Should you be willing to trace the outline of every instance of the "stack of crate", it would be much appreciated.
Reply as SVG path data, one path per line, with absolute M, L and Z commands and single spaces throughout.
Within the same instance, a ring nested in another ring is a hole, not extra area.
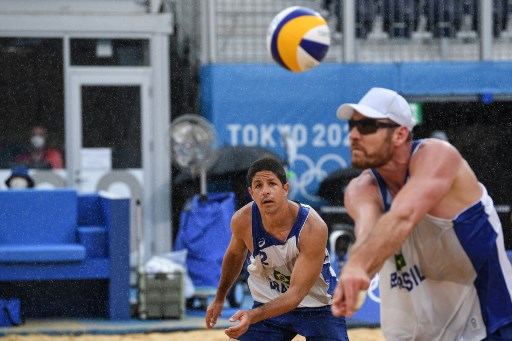
M 140 319 L 182 319 L 185 315 L 185 303 L 184 274 L 181 272 L 175 272 L 171 273 L 139 273 L 138 296 L 138 314 Z

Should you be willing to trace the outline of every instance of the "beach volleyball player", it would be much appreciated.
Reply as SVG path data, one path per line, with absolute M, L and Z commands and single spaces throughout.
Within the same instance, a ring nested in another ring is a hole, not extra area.
M 352 165 L 365 170 L 349 184 L 345 192 L 344 203 L 355 224 L 356 242 L 350 250 L 348 259 L 343 269 L 335 292 L 332 310 L 335 316 L 353 314 L 359 290 L 367 290 L 371 279 L 378 271 L 381 302 L 381 327 L 386 340 L 465 341 L 496 340 L 512 340 L 512 268 L 505 251 L 502 228 L 492 200 L 468 164 L 454 147 L 447 142 L 436 139 L 412 140 L 412 130 L 415 124 L 409 105 L 405 99 L 393 90 L 372 87 L 357 104 L 343 104 L 337 111 L 338 118 L 348 121 Z
M 251 252 L 247 268 L 249 289 L 254 300 L 252 309 L 238 311 L 231 318 L 231 322 L 240 322 L 226 329 L 226 334 L 231 338 L 250 341 L 261 340 L 291 340 L 298 334 L 305 336 L 307 340 L 348 340 L 345 317 L 334 317 L 331 312 L 332 294 L 336 285 L 336 277 L 329 260 L 329 254 L 326 248 L 328 231 L 325 223 L 312 207 L 287 199 L 289 185 L 284 168 L 278 160 L 267 157 L 255 161 L 248 170 L 249 191 L 254 201 L 247 204 L 235 213 L 231 222 L 232 237 L 223 259 L 221 277 L 214 300 L 208 307 L 205 321 L 208 328 L 213 328 L 222 312 L 227 293 L 239 275 L 246 260 L 247 253 Z

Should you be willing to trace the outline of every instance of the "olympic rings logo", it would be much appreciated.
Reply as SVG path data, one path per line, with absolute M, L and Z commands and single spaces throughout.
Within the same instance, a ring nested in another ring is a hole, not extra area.
M 299 194 L 306 199 L 312 202 L 316 202 L 320 201 L 320 198 L 313 194 L 311 189 L 312 185 L 318 184 L 331 172 L 326 170 L 325 170 L 329 164 L 331 171 L 341 168 L 347 168 L 348 163 L 342 156 L 332 153 L 321 156 L 316 163 L 309 157 L 303 154 L 297 153 L 292 161 L 290 159 L 290 171 L 294 174 L 289 181 L 291 183 L 290 192 L 290 197 L 293 198 Z M 300 170 L 302 169 L 307 169 L 300 173 L 293 170 Z
M 379 281 L 379 274 L 377 273 L 371 280 L 369 288 L 367 292 L 368 297 L 373 301 L 379 304 L 381 303 L 380 297 L 378 293 Z

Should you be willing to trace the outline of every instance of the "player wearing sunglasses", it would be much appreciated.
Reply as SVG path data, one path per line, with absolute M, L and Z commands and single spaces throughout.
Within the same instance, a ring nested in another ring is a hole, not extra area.
M 396 123 L 392 123 L 382 122 L 372 119 L 363 119 L 355 120 L 351 119 L 347 121 L 349 126 L 349 131 L 356 128 L 360 134 L 364 135 L 373 134 L 380 128 L 390 128 L 399 127 L 400 125 Z
M 340 119 L 349 121 L 352 165 L 365 170 L 349 184 L 345 192 L 344 203 L 355 224 L 356 242 L 349 251 L 349 257 L 342 271 L 334 296 L 332 310 L 335 317 L 354 313 L 359 290 L 367 290 L 371 279 L 378 271 L 381 302 L 381 328 L 387 340 L 430 340 L 447 341 L 512 340 L 512 267 L 505 253 L 502 228 L 491 198 L 468 164 L 454 147 L 447 142 L 436 139 L 412 140 L 412 131 L 415 124 L 408 102 L 393 90 L 373 87 L 357 104 L 343 104 L 336 113 Z

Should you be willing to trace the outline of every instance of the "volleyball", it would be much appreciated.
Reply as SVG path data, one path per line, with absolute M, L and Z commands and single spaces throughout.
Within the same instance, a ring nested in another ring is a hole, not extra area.
M 330 32 L 326 21 L 318 12 L 306 7 L 293 6 L 285 9 L 277 14 L 271 22 L 267 32 L 267 47 L 273 59 L 281 66 L 293 72 L 300 72 L 308 70 L 319 65 L 326 55 L 330 45 Z

